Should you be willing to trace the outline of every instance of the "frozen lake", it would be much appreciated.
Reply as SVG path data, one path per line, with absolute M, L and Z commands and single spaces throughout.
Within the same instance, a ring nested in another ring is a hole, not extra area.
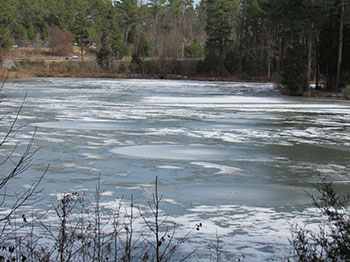
M 228 258 L 245 256 L 245 261 L 263 261 L 282 258 L 289 253 L 290 228 L 293 224 L 312 217 L 316 213 L 306 192 L 312 192 L 314 184 L 324 179 L 334 182 L 340 191 L 348 191 L 350 187 L 350 102 L 330 99 L 300 98 L 281 96 L 272 84 L 151 80 L 59 79 L 42 78 L 9 81 L 3 91 L 4 98 L 0 108 L 2 114 L 15 113 L 28 93 L 18 124 L 29 124 L 19 131 L 13 141 L 25 146 L 37 126 L 34 147 L 41 147 L 26 175 L 16 179 L 13 188 L 30 184 L 50 163 L 50 168 L 42 183 L 42 204 L 53 203 L 57 194 L 77 191 L 94 192 L 96 185 L 96 178 L 100 173 L 105 202 L 133 195 L 135 203 L 144 203 L 151 199 L 155 177 L 159 179 L 159 189 L 165 201 L 162 207 L 179 226 L 178 233 L 184 232 L 200 221 L 204 226 L 190 245 L 199 245 L 198 252 L 192 257 L 192 261 L 209 261 L 205 259 L 209 241 L 216 241 L 216 231 L 223 243 L 224 257 Z M 3 134 L 8 121 L 3 117 L 0 130 Z

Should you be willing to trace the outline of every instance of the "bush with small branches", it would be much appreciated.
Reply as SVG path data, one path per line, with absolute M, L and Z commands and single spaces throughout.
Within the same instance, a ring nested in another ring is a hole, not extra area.
M 349 205 L 349 196 L 341 196 L 337 194 L 332 184 L 328 183 L 323 183 L 316 187 L 319 194 L 318 196 L 312 196 L 314 204 L 326 218 L 326 219 L 320 226 L 317 232 L 306 230 L 305 227 L 297 227 L 293 230 L 291 243 L 294 251 L 294 255 L 291 261 L 315 262 L 342 261 L 350 261 L 350 219 L 348 203 Z
M 0 116 L 0 120 L 2 123 L 2 131 L 0 139 L 0 149 L 2 149 L 2 153 L 0 157 L 0 194 L 1 198 L 0 203 L 0 208 L 4 210 L 0 217 L 0 242 L 3 251 L 8 251 L 6 257 L 1 254 L 0 260 L 6 258 L 9 262 L 16 258 L 16 252 L 21 245 L 22 238 L 17 236 L 17 234 L 27 222 L 27 218 L 25 214 L 17 214 L 20 209 L 32 199 L 39 192 L 38 187 L 47 171 L 48 167 L 37 180 L 27 187 L 10 193 L 7 189 L 14 179 L 24 174 L 30 166 L 37 149 L 33 149 L 35 131 L 34 129 L 32 137 L 24 148 L 21 150 L 17 143 L 14 143 L 15 137 L 22 127 L 18 122 L 19 117 L 24 105 L 26 95 L 25 93 L 22 104 L 18 108 L 16 112 L 9 112 Z M 0 91 L 3 91 L 8 76 L 4 71 L 0 77 Z M 23 226 L 17 226 L 16 222 L 19 216 L 24 223 Z
M 342 94 L 345 99 L 350 100 L 350 85 L 347 85 L 346 87 L 342 89 Z

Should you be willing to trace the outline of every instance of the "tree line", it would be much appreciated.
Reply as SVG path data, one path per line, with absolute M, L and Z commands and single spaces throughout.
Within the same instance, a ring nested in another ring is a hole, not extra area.
M 311 80 L 315 80 L 317 89 L 322 82 L 330 91 L 340 91 L 350 80 L 350 0 L 202 0 L 195 3 L 190 0 L 36 0 L 0 0 L 0 60 L 14 43 L 24 45 L 30 43 L 46 43 L 54 40 L 55 36 L 60 35 L 59 42 L 64 43 L 63 39 L 76 42 L 82 51 L 92 44 L 97 45 L 96 54 L 97 61 L 102 70 L 112 70 L 115 61 L 126 56 L 132 57 L 131 70 L 135 72 L 143 72 L 145 57 L 182 60 L 186 58 L 198 58 L 197 73 L 209 76 L 226 76 L 230 75 L 253 76 L 262 76 L 279 81 L 282 91 L 294 95 L 302 95 L 308 92 Z

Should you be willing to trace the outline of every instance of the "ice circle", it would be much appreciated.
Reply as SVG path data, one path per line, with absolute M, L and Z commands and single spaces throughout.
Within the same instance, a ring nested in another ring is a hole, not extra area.
M 111 150 L 112 153 L 125 156 L 132 157 L 141 158 L 156 159 L 179 160 L 221 160 L 230 158 L 232 156 L 232 152 L 226 148 L 221 147 L 217 146 L 193 145 L 140 145 L 134 146 L 119 147 Z

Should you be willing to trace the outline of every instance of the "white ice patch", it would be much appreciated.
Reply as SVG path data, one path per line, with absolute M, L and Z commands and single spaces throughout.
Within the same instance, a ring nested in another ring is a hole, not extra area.
M 205 168 L 209 168 L 218 169 L 220 170 L 214 174 L 220 175 L 233 174 L 241 176 L 244 176 L 243 171 L 242 169 L 234 167 L 222 165 L 205 162 L 191 162 L 191 164 L 201 166 Z
M 236 133 L 224 132 L 222 132 L 218 130 L 212 131 L 199 131 L 189 132 L 187 135 L 191 137 L 195 137 L 199 138 L 201 137 L 211 139 L 216 139 L 221 140 L 226 142 L 237 143 L 243 143 L 248 141 L 249 140 L 245 137 Z
M 74 163 L 67 162 L 63 162 L 62 165 L 63 167 L 73 169 L 78 171 L 75 172 L 81 172 L 81 170 L 87 171 L 85 170 L 87 170 L 91 172 L 95 172 L 99 173 L 100 171 L 101 170 L 91 167 L 78 165 Z M 90 163 L 89 163 L 90 165 L 92 164 Z
M 178 170 L 182 170 L 185 168 L 177 166 L 163 165 L 158 166 L 159 169 L 171 169 Z
M 116 192 L 110 191 L 104 191 L 106 192 L 102 192 L 101 195 L 102 196 L 114 196 L 112 195 Z
M 55 143 L 55 144 L 59 143 L 63 143 L 66 141 L 62 139 L 59 139 L 51 137 L 42 137 L 39 139 L 42 139 L 50 143 Z
M 166 202 L 171 204 L 174 205 L 179 205 L 181 204 L 173 199 L 168 199 L 164 198 L 166 199 L 162 199 L 162 202 Z
M 185 160 L 218 160 L 232 157 L 229 150 L 216 146 L 192 145 L 143 145 L 141 146 L 137 146 L 123 147 L 112 149 L 111 152 L 113 153 L 131 157 L 143 158 L 160 159 Z
M 159 104 L 161 105 L 168 104 L 179 106 L 185 106 L 189 104 L 195 107 L 202 107 L 204 104 L 204 107 L 225 107 L 231 104 L 239 104 L 243 103 L 252 104 L 259 104 L 263 103 L 270 104 L 279 104 L 283 99 L 275 99 L 254 97 L 240 96 L 222 96 L 200 97 L 174 97 L 157 96 L 153 97 L 148 97 L 144 100 L 146 103 Z
M 118 171 L 117 176 L 123 177 L 127 177 L 133 172 L 129 171 L 125 171 L 127 172 L 119 172 Z
M 103 159 L 103 156 L 95 154 L 89 153 L 81 153 L 83 154 L 79 154 L 87 159 L 95 160 L 99 160 Z

